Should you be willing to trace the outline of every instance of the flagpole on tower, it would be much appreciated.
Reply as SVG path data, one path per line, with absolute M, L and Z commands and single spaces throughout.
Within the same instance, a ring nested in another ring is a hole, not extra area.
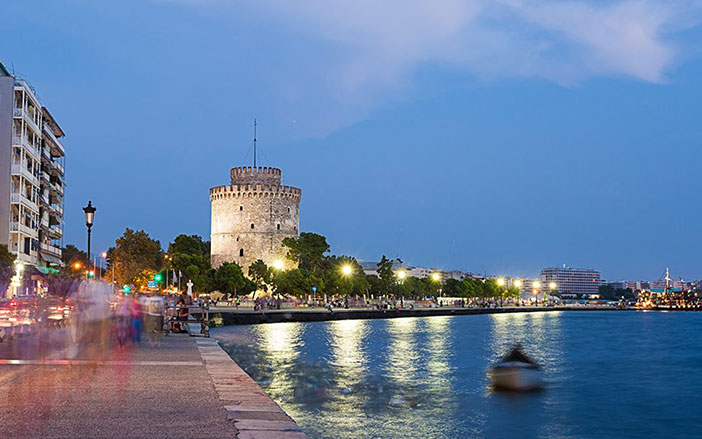
M 254 120 L 254 132 L 253 147 L 254 151 L 253 152 L 254 168 L 256 168 L 257 164 L 257 122 L 255 118 Z

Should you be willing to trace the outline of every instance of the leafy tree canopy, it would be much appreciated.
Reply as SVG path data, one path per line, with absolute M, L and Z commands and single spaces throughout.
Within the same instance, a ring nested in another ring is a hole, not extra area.
M 114 270 L 115 280 L 120 284 L 132 284 L 139 285 L 150 272 L 154 274 L 160 270 L 163 264 L 163 253 L 159 241 L 153 239 L 144 231 L 135 231 L 127 228 L 121 237 L 116 240 L 115 247 L 109 249 L 107 258 L 108 270 Z M 153 276 L 149 280 L 153 280 Z
M 324 254 L 331 250 L 324 236 L 314 233 L 302 232 L 298 238 L 284 238 L 282 242 L 287 249 L 286 257 L 290 260 L 298 263 L 299 266 L 308 272 L 312 272 L 323 269 L 324 263 Z

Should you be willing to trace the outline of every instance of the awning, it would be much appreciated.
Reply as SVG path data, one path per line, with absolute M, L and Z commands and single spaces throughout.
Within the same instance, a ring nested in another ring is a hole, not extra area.
M 43 252 L 40 252 L 43 260 L 46 261 L 51 264 L 63 266 L 63 264 L 62 260 L 52 255 L 47 254 Z

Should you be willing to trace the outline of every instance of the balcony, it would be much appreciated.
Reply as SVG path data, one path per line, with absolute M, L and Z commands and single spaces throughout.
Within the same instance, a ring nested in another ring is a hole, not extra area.
M 34 130 L 36 134 L 41 135 L 41 131 L 39 127 L 32 118 L 31 114 L 25 109 L 19 108 L 15 108 L 13 114 L 14 118 L 24 118 L 28 125 Z
M 13 164 L 11 168 L 11 173 L 15 175 L 20 175 L 24 177 L 34 185 L 39 187 L 40 185 L 38 178 L 31 173 L 25 166 L 18 164 Z
M 57 156 L 65 156 L 65 151 L 64 147 L 61 142 L 57 139 L 48 125 L 44 123 L 44 127 L 43 134 L 44 132 L 44 137 L 49 139 L 52 144 L 52 155 Z M 53 153 L 55 148 L 57 153 Z
M 32 201 L 22 194 L 16 193 L 10 193 L 10 203 L 16 203 L 23 204 L 31 210 L 38 213 L 38 207 L 36 203 Z
M 14 135 L 12 141 L 13 146 L 19 146 L 24 147 L 35 160 L 39 161 L 40 157 L 39 150 L 35 146 L 31 145 L 27 137 L 25 136 L 18 136 Z
M 53 164 L 54 166 L 63 177 L 64 175 L 64 169 L 63 165 L 59 162 L 58 161 L 54 161 Z
M 24 234 L 28 235 L 33 238 L 37 238 L 37 231 L 26 225 L 22 223 L 18 222 L 10 222 L 10 232 L 20 232 Z
M 63 215 L 63 209 L 62 205 L 54 204 L 50 204 L 51 212 L 58 216 L 62 217 Z
M 61 258 L 62 253 L 60 249 L 50 244 L 45 243 L 41 243 L 41 252 L 46 253 L 56 257 Z
M 53 239 L 60 239 L 63 235 L 63 228 L 57 225 L 50 226 L 49 233 L 49 234 L 52 238 Z

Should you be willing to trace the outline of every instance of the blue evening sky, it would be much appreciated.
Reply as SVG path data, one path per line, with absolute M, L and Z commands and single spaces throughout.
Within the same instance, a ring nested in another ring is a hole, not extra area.
M 105 250 L 126 227 L 146 230 L 165 246 L 179 233 L 209 235 L 209 187 L 227 183 L 230 167 L 250 164 L 253 118 L 258 118 L 262 163 L 284 169 L 284 183 L 303 188 L 301 230 L 326 234 L 334 252 L 376 261 L 383 253 L 414 265 L 505 275 L 537 275 L 542 267 L 560 264 L 600 269 L 606 279 L 658 278 L 667 265 L 675 277 L 702 278 L 700 176 L 702 153 L 702 68 L 699 3 L 694 1 L 656 1 L 444 0 L 440 1 L 218 0 L 3 0 L 0 6 L 0 59 L 29 80 L 67 133 L 66 243 L 86 246 L 82 208 L 90 198 L 97 207 L 93 249 Z

